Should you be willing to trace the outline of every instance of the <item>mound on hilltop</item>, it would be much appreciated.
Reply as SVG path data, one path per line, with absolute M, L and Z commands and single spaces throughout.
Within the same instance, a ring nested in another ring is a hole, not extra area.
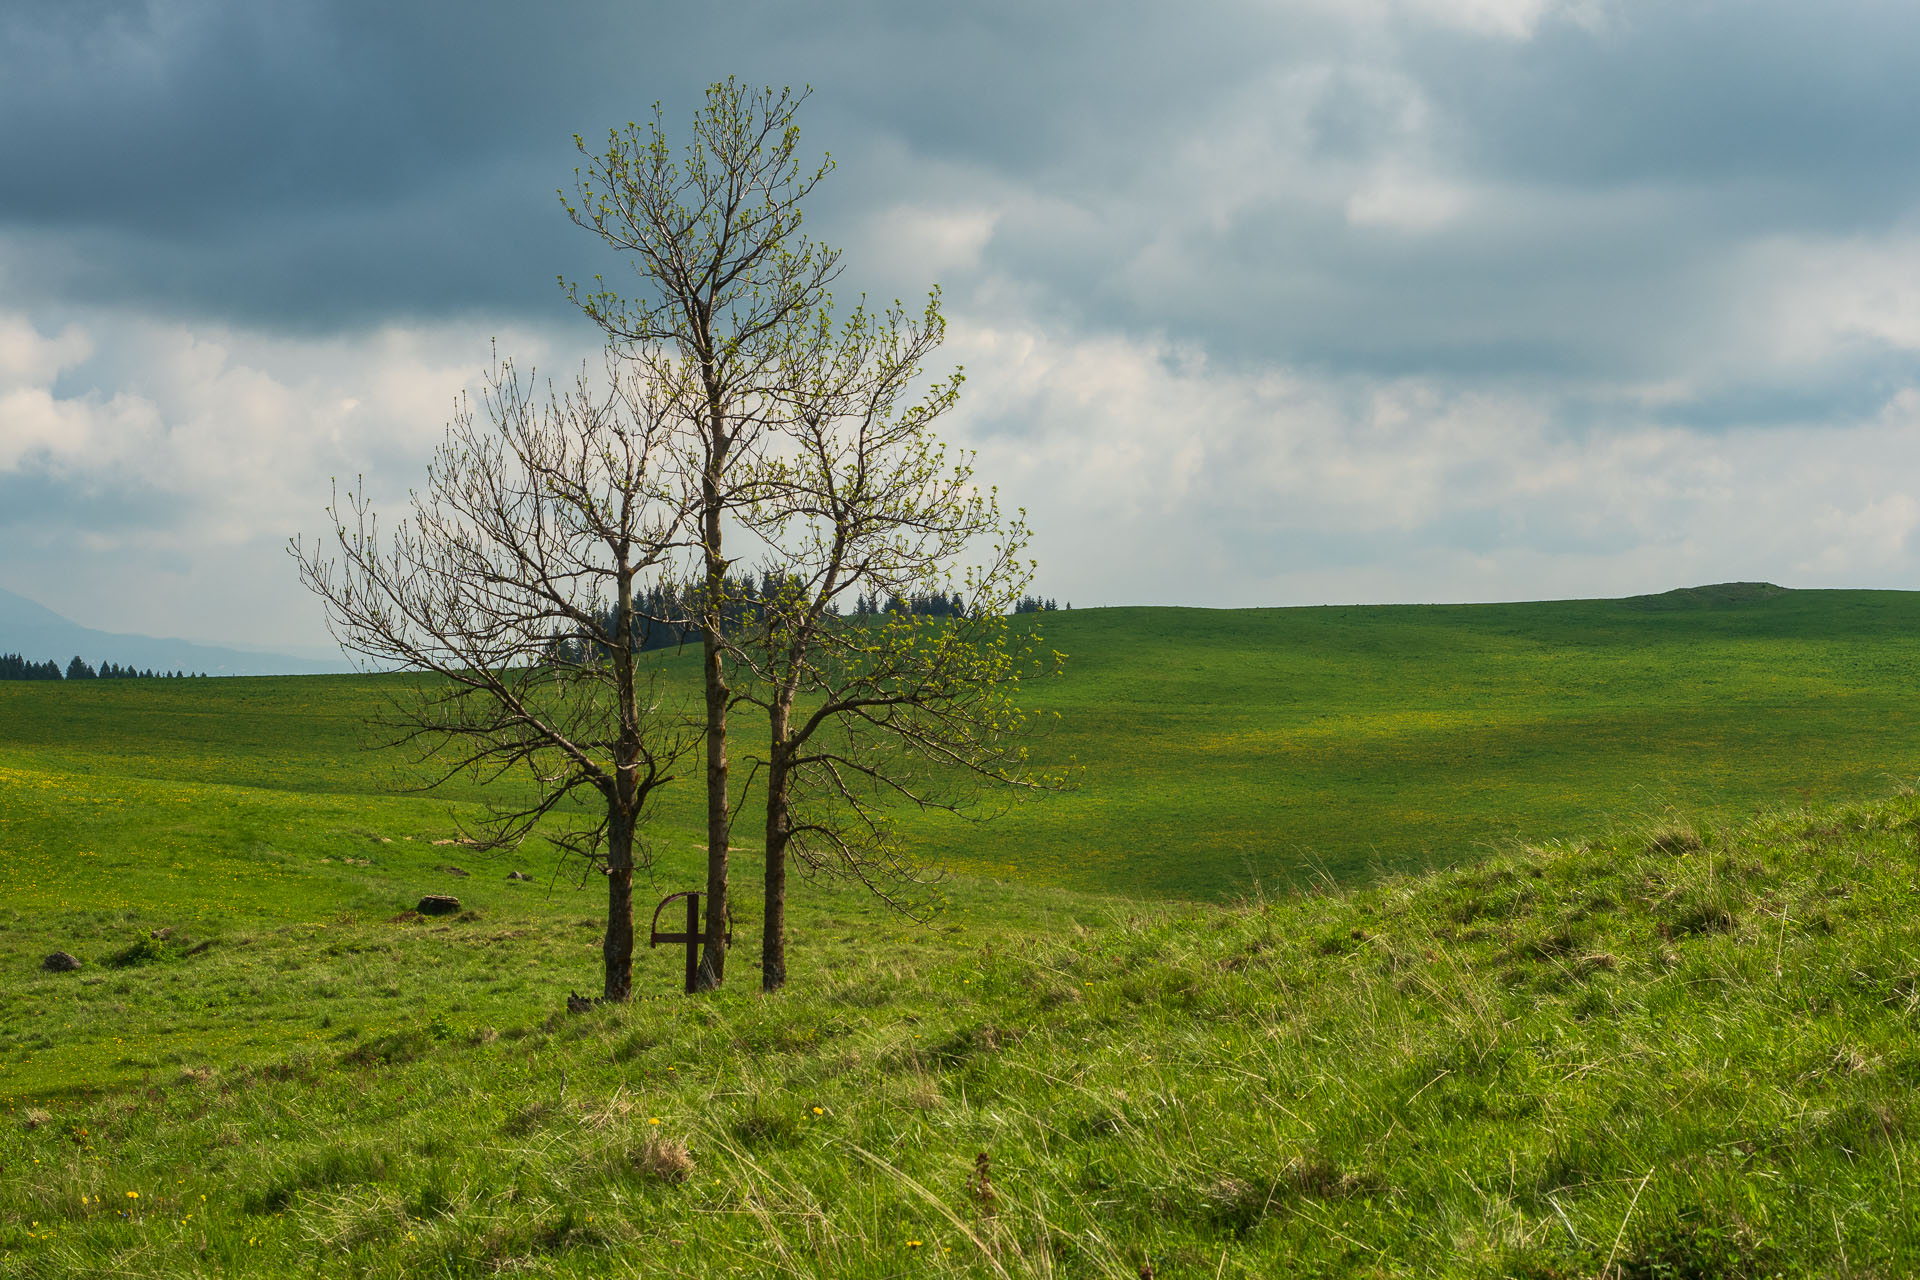
M 1626 597 L 1620 602 L 1625 606 L 1645 610 L 1691 610 L 1695 609 L 1739 607 L 1789 594 L 1789 589 L 1767 582 L 1733 582 L 1674 589 L 1663 593 Z

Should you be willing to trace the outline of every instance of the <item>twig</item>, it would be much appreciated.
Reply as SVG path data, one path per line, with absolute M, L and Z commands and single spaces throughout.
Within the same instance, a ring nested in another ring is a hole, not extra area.
M 1629 1221 L 1642 1191 L 1655 1170 L 1651 1167 L 1640 1182 L 1618 1229 L 1607 1259 L 1600 1273 L 1603 1279 L 1612 1274 L 1614 1259 Z

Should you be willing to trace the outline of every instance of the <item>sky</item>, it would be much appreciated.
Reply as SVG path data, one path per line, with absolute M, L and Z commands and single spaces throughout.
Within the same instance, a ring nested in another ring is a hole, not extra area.
M 968 375 L 945 433 L 1034 525 L 1039 591 L 1065 603 L 1239 606 L 1597 597 L 1740 579 L 1803 587 L 1920 588 L 1920 80 L 1920 7 L 1891 0 L 1269 0 L 1265 3 L 606 3 L 24 0 L 0 8 L 0 584 L 95 628 L 316 652 L 327 632 L 284 549 L 289 535 L 321 531 L 332 478 L 360 477 L 394 516 L 491 351 L 561 374 L 598 355 L 598 333 L 562 295 L 560 276 L 636 287 L 624 261 L 566 219 L 559 201 L 587 144 L 659 107 L 678 141 L 711 80 L 813 87 L 799 117 L 802 152 L 837 166 L 806 206 L 809 232 L 846 252 L 839 294 L 915 300 L 939 283 L 950 325 L 942 358 Z

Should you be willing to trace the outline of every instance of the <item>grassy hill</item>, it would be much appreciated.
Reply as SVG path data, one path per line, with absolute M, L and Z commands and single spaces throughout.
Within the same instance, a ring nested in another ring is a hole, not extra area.
M 471 787 L 438 797 L 392 795 L 387 761 L 360 748 L 386 679 L 340 677 L 0 686 L 0 1276 L 249 1274 L 1140 1275 L 1398 1274 L 1647 1277 L 1913 1273 L 1920 1251 L 1903 1187 L 1916 1129 L 1920 801 L 1905 790 L 1920 732 L 1907 705 L 1920 596 L 1721 588 L 1623 602 L 1256 611 L 1100 610 L 1044 618 L 1071 672 L 1043 693 L 1063 717 L 1042 750 L 1088 764 L 1082 787 L 979 827 L 926 825 L 921 846 L 957 867 L 945 916 L 923 929 L 832 882 L 796 886 L 793 989 L 766 1001 L 746 981 L 694 1002 L 677 996 L 678 955 L 643 953 L 633 1007 L 561 1014 L 563 992 L 597 984 L 600 894 L 556 877 L 544 849 L 484 860 L 450 841 Z M 655 823 L 658 894 L 694 884 L 700 857 L 691 786 Z M 468 911 L 438 923 L 405 911 L 421 892 L 457 892 Z M 77 974 L 38 972 L 55 947 L 87 961 Z M 757 892 L 748 851 L 738 887 L 749 909 Z M 1803 795 L 1881 797 L 1809 809 Z M 986 1151 L 991 1197 L 969 1181 Z
M 1048 616 L 1048 637 L 1070 656 L 1069 673 L 1046 697 L 1064 716 L 1048 751 L 1091 762 L 1081 792 L 1013 813 L 978 845 L 932 833 L 945 857 L 993 867 L 989 841 L 1006 848 L 1009 871 L 1125 891 L 1220 897 L 1243 892 L 1256 877 L 1269 885 L 1455 863 L 1506 841 L 1581 834 L 1625 817 L 1655 818 L 1667 807 L 1731 816 L 1813 796 L 1882 792 L 1920 767 L 1920 592 L 1757 591 L 1734 587 L 1617 601 L 1228 611 L 1125 609 Z
M 1722 1277 L 1913 1274 L 1920 1241 L 1903 1178 L 1917 1151 L 1920 799 L 1906 797 L 1506 852 L 1464 869 L 1234 907 L 1130 904 L 1035 891 L 968 896 L 947 933 L 902 930 L 846 896 L 807 895 L 805 966 L 790 991 L 765 1000 L 741 984 L 700 1000 L 666 995 L 575 1016 L 551 1010 L 593 934 L 538 899 L 479 894 L 475 915 L 439 926 L 351 912 L 288 923 L 195 921 L 156 941 L 139 910 L 114 915 L 79 974 L 26 976 L 38 918 L 9 908 L 0 947 L 11 995 L 0 1015 L 6 1070 L 82 1036 L 141 1072 L 136 1087 L 0 1098 L 0 1275 L 275 1275 L 1274 1276 Z M 414 852 L 365 874 L 365 900 L 379 911 L 413 881 Z
M 1035 748 L 1043 759 L 1085 764 L 1078 791 L 1015 807 L 988 826 L 926 820 L 911 829 L 915 845 L 931 861 L 1014 882 L 1130 894 L 1228 899 L 1254 890 L 1457 863 L 1508 843 L 1582 834 L 1621 820 L 1653 821 L 1668 808 L 1726 818 L 1817 796 L 1881 794 L 1920 771 L 1920 593 L 1783 590 L 1739 584 L 1616 601 L 1255 610 L 1103 609 L 1045 615 L 1048 642 L 1070 655 L 1066 675 L 1035 690 L 1035 700 L 1061 717 Z M 444 805 L 388 800 L 389 764 L 361 750 L 366 717 L 379 709 L 381 679 L 321 677 L 190 682 L 0 685 L 0 766 L 38 770 L 63 792 L 104 776 L 165 790 L 178 782 L 246 788 L 273 843 L 297 842 L 342 825 L 374 830 L 389 812 L 410 829 L 450 830 Z M 705 839 L 698 786 L 669 787 L 651 830 L 667 861 Z M 65 832 L 47 848 L 65 849 L 75 812 L 62 801 L 10 829 Z M 326 816 L 277 816 L 291 796 Z M 667 659 L 688 682 L 695 677 L 690 658 Z M 115 819 L 100 811 L 87 821 L 110 833 Z

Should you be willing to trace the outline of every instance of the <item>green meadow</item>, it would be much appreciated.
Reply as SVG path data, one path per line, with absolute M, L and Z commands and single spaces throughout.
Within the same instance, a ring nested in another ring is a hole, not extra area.
M 1624 601 L 1232 611 L 1113 608 L 1042 616 L 1067 673 L 1032 690 L 1051 718 L 1035 754 L 1079 767 L 1075 789 L 1015 804 L 986 824 L 912 820 L 914 846 L 948 875 L 941 914 L 922 926 L 829 879 L 795 885 L 792 988 L 757 995 L 754 849 L 737 854 L 740 948 L 723 992 L 680 997 L 678 953 L 641 953 L 633 1005 L 567 1015 L 565 992 L 597 990 L 602 896 L 539 843 L 483 856 L 456 842 L 477 788 L 409 795 L 407 763 L 366 745 L 393 676 L 0 685 L 0 1275 L 1386 1275 L 1622 1277 L 1912 1274 L 1920 1257 L 1904 1184 L 1920 1122 L 1920 802 L 1906 786 L 1920 757 L 1912 699 L 1920 594 L 1725 587 Z M 695 884 L 701 863 L 696 786 L 673 787 L 650 828 L 655 896 Z M 458 894 L 460 915 L 426 920 L 407 910 L 423 892 Z M 56 947 L 85 961 L 77 974 L 39 971 Z
M 1920 593 L 1828 591 L 1729 586 L 1617 601 L 1253 610 L 1100 609 L 1040 615 L 1046 643 L 1068 654 L 1064 676 L 1030 687 L 1042 723 L 1035 758 L 1078 768 L 1074 790 L 1015 803 L 987 798 L 991 822 L 910 821 L 913 845 L 930 863 L 1025 884 L 1139 896 L 1229 900 L 1251 892 L 1459 863 L 1515 841 L 1573 836 L 1678 810 L 1724 818 L 1818 797 L 1883 793 L 1920 771 Z M 0 766 L 37 770 L 58 790 L 87 792 L 86 778 L 116 780 L 80 808 L 52 803 L 26 829 L 58 861 L 64 861 L 82 812 L 127 801 L 118 788 L 134 782 L 191 809 L 174 784 L 236 787 L 316 808 L 314 821 L 296 824 L 262 810 L 262 840 L 289 845 L 316 838 L 299 828 L 360 823 L 371 832 L 390 814 L 419 833 L 451 833 L 450 804 L 479 800 L 473 785 L 456 785 L 426 802 L 391 798 L 411 778 L 400 760 L 366 749 L 387 678 L 307 677 L 183 682 L 0 685 Z M 669 787 L 649 831 L 665 862 L 705 835 L 698 785 Z M 667 657 L 670 679 L 693 681 L 691 657 Z
M 1068 672 L 1043 698 L 1062 717 L 1045 751 L 1088 764 L 1078 792 L 1015 811 L 993 829 L 924 837 L 946 860 L 1060 884 L 1139 894 L 1232 899 L 1258 882 L 1273 887 L 1454 864 L 1516 840 L 1587 834 L 1616 821 L 1648 821 L 1670 808 L 1729 817 L 1815 797 L 1884 792 L 1920 769 L 1920 593 L 1767 590 L 1727 587 L 1622 601 L 1227 611 L 1132 609 L 1046 615 L 1047 637 L 1069 655 Z

